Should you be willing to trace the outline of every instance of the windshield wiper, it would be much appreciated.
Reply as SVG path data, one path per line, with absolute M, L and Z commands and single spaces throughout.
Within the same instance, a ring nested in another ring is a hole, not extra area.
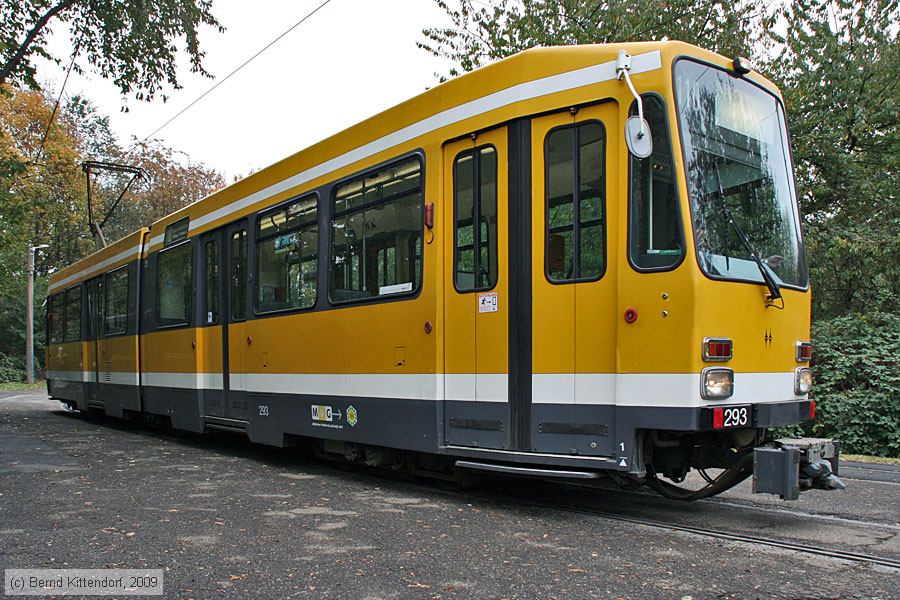
M 742 228 L 738 224 L 733 217 L 731 210 L 727 207 L 718 166 L 716 163 L 714 166 L 719 193 L 720 202 L 721 206 L 720 210 L 726 221 L 733 228 L 742 244 L 749 253 L 751 257 L 756 264 L 770 293 L 766 302 L 773 302 L 778 299 L 783 299 L 779 285 L 771 275 L 768 270 L 768 268 L 759 257 Z

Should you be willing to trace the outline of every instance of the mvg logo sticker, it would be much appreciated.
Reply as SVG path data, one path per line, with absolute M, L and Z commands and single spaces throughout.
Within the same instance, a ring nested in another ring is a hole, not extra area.
M 311 405 L 311 417 L 313 421 L 324 422 L 332 422 L 333 416 L 332 407 L 324 405 Z

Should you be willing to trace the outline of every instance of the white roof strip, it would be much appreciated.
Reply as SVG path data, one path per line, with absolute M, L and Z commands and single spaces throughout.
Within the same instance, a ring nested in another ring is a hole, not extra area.
M 103 270 L 108 266 L 135 256 L 139 256 L 141 252 L 141 244 L 131 248 L 84 269 L 60 280 L 50 283 L 47 291 L 51 293 L 55 290 L 66 286 L 70 283 L 82 278 Z

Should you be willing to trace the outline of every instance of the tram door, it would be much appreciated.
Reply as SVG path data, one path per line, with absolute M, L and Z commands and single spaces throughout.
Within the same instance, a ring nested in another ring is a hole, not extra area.
M 102 402 L 99 392 L 100 388 L 98 384 L 100 380 L 100 340 L 103 323 L 103 275 L 88 281 L 86 285 L 88 330 L 88 338 L 87 351 L 85 357 L 85 369 L 89 374 L 86 397 L 88 402 Z
M 205 374 L 204 397 L 204 415 L 228 419 L 247 420 L 246 377 L 246 359 L 252 339 L 246 333 L 247 287 L 248 275 L 247 260 L 247 233 L 246 222 L 239 222 L 206 234 L 201 239 L 201 271 L 203 278 L 203 296 L 200 300 L 202 330 L 199 334 L 202 340 L 201 372 Z
M 243 221 L 226 227 L 227 267 L 228 277 L 226 298 L 227 302 L 226 362 L 225 389 L 225 399 L 227 418 L 246 420 L 248 416 L 247 405 L 247 357 L 253 341 L 248 333 L 246 325 L 248 290 L 248 252 L 247 223 Z
M 532 444 L 538 451 L 599 455 L 613 455 L 614 433 L 613 411 L 616 365 L 616 287 L 619 220 L 625 217 L 618 190 L 618 140 L 622 135 L 615 101 L 535 118 L 532 124 Z
M 204 374 L 202 389 L 204 415 L 226 418 L 225 399 L 225 374 L 227 373 L 225 359 L 225 348 L 227 332 L 224 313 L 225 281 L 224 231 L 220 229 L 203 235 L 201 239 L 201 267 L 202 295 L 199 299 L 201 308 L 200 315 L 200 327 L 197 333 L 201 350 L 198 357 L 198 372 Z
M 445 240 L 444 273 L 445 303 L 444 307 L 445 395 L 444 433 L 447 444 L 489 448 L 506 448 L 509 434 L 508 373 L 508 318 L 509 312 L 507 214 L 508 135 L 505 126 L 448 144 L 443 147 L 443 231 Z

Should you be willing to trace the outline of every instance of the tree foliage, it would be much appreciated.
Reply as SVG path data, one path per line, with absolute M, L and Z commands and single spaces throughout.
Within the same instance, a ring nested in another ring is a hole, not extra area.
M 781 51 L 768 61 L 765 72 L 778 82 L 785 99 L 791 131 L 800 204 L 804 219 L 814 295 L 814 316 L 821 318 L 853 312 L 896 312 L 900 281 L 900 205 L 897 194 L 900 189 L 900 138 L 897 130 L 900 99 L 896 66 L 900 57 L 897 35 L 900 21 L 899 0 L 873 0 L 866 2 L 843 0 L 795 0 L 786 7 L 784 22 L 788 24 L 786 36 L 771 36 Z
M 225 182 L 220 174 L 157 142 L 140 143 L 127 154 L 109 128 L 109 119 L 83 97 L 74 97 L 65 103 L 53 125 L 47 129 L 55 100 L 40 91 L 5 88 L 0 96 L 0 364 L 4 373 L 10 372 L 10 365 L 24 366 L 25 262 L 27 244 L 47 243 L 51 246 L 39 254 L 36 265 L 35 349 L 38 366 L 42 356 L 43 312 L 40 308 L 46 289 L 46 277 L 55 269 L 72 263 L 97 248 L 87 228 L 85 179 L 79 164 L 87 159 L 138 164 L 151 175 L 124 198 L 104 230 L 108 239 L 114 240 L 224 186 Z M 100 177 L 93 182 L 98 210 L 103 215 L 125 183 L 117 177 Z
M 865 315 L 853 313 L 815 323 L 813 332 L 816 340 L 813 365 L 815 376 L 814 396 L 817 400 L 817 418 L 809 433 L 819 436 L 830 436 L 840 439 L 845 452 L 895 457 L 900 456 L 900 371 L 896 368 L 900 360 L 900 315 L 876 312 Z
M 178 90 L 176 63 L 180 45 L 189 58 L 192 72 L 208 75 L 202 64 L 204 54 L 199 45 L 199 31 L 202 25 L 224 30 L 211 12 L 212 0 L 144 0 L 137 2 L 126 0 L 18 0 L 0 2 L 0 85 L 7 83 L 37 89 L 35 57 L 42 57 L 59 62 L 59 57 L 52 56 L 47 43 L 51 28 L 67 29 L 77 58 L 74 65 L 79 72 L 84 64 L 103 77 L 112 80 L 124 95 L 134 94 L 138 100 L 150 100 L 167 84 Z
M 532 47 L 543 46 L 675 39 L 696 43 L 729 56 L 748 55 L 752 42 L 760 38 L 761 27 L 769 22 L 766 11 L 750 2 L 719 0 L 650 0 L 638 3 L 627 0 L 495 0 L 489 4 L 478 0 L 460 0 L 457 7 L 444 0 L 434 0 L 451 18 L 452 27 L 429 28 L 422 31 L 426 39 L 417 45 L 438 57 L 448 58 L 453 64 L 448 75 L 454 76 Z

